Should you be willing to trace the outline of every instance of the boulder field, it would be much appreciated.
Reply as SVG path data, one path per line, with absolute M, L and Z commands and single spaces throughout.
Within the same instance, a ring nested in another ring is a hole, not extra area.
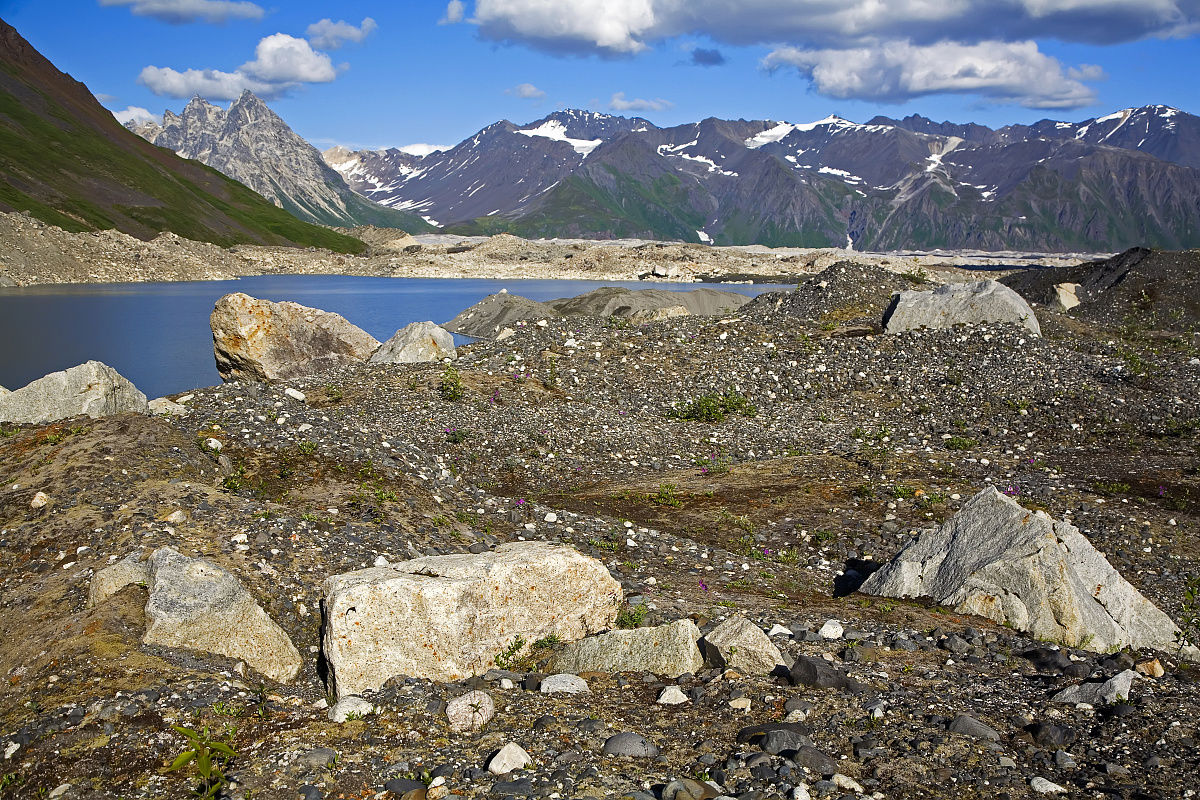
M 154 401 L 161 414 L 121 412 L 0 428 L 0 797 L 151 798 L 207 793 L 225 798 L 570 798 L 652 800 L 855 798 L 1188 797 L 1200 772 L 1200 676 L 1192 648 L 1200 634 L 1200 352 L 1186 316 L 1171 315 L 1164 291 L 1149 310 L 1123 303 L 1119 282 L 1064 312 L 1045 294 L 1026 298 L 1042 332 L 1035 337 L 1023 319 L 961 321 L 886 334 L 885 315 L 899 291 L 936 291 L 930 278 L 841 261 L 786 292 L 771 292 L 719 316 L 541 316 L 456 349 L 454 362 L 370 363 L 371 354 L 280 381 L 245 378 Z M 202 744 L 217 754 L 206 786 L 188 750 Z M 1102 325 L 1096 308 L 1112 300 L 1119 325 Z M 319 328 L 325 316 L 306 312 L 298 324 Z M 1139 281 L 1162 258 L 1141 259 Z

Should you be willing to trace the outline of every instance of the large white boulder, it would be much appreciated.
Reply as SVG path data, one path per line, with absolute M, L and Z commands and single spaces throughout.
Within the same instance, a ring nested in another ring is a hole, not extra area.
M 220 567 L 202 559 L 186 557 L 172 547 L 160 547 L 153 552 L 147 562 L 141 562 L 134 554 L 99 572 L 93 577 L 89 600 L 95 605 L 131 583 L 145 583 L 150 591 L 145 609 L 148 623 L 142 642 L 168 647 L 197 650 L 241 659 L 262 674 L 276 681 L 287 682 L 296 677 L 302 665 L 301 657 L 285 632 L 270 618 L 233 575 Z
M 457 355 L 452 333 L 429 321 L 412 323 L 399 330 L 386 342 L 381 345 L 369 359 L 370 363 L 418 363 L 439 361 L 446 358 L 455 359 Z
M 964 323 L 1008 322 L 1022 324 L 1034 334 L 1040 334 L 1040 327 L 1033 311 L 1025 300 L 1013 290 L 995 281 L 987 281 L 945 284 L 932 291 L 902 291 L 896 295 L 884 321 L 885 333 L 894 333 L 921 328 L 941 329 Z
M 708 633 L 703 639 L 703 646 L 708 659 L 717 666 L 734 670 L 747 674 L 769 674 L 778 666 L 784 664 L 782 655 L 763 630 L 739 614 L 735 614 Z
M 961 613 L 978 614 L 1041 639 L 1100 652 L 1122 647 L 1149 648 L 1178 653 L 1193 659 L 1200 657 L 1200 649 L 1180 646 L 1179 627 L 1117 573 L 1100 552 L 1070 523 L 1054 521 L 1043 512 L 1031 512 L 990 486 L 971 499 L 952 519 L 908 544 L 894 559 L 869 577 L 859 590 L 867 594 L 895 597 L 928 597 Z
M 577 674 L 583 672 L 649 672 L 674 678 L 686 673 L 695 673 L 703 669 L 704 661 L 697 644 L 702 634 L 690 619 L 682 619 L 666 625 L 628 630 L 616 630 L 569 644 L 555 656 L 551 666 L 551 671 Z
M 621 599 L 621 587 L 599 560 L 582 555 L 571 547 L 540 542 L 514 542 L 485 553 L 428 557 L 331 576 L 326 582 L 324 652 L 338 697 L 381 687 L 390 677 L 402 675 L 450 682 L 494 668 L 496 655 L 509 650 L 519 636 L 526 644 L 553 635 L 568 643 L 613 626 Z
M 337 314 L 289 302 L 278 303 L 251 297 L 243 293 L 232 293 L 218 299 L 210 318 L 217 369 L 223 380 L 282 380 L 314 374 L 321 371 L 367 360 L 380 346 L 378 341 Z
M 48 374 L 15 391 L 0 394 L 0 422 L 42 424 L 78 415 L 86 415 L 94 418 L 125 412 L 148 413 L 147 397 L 129 381 L 112 368 L 98 361 L 89 361 L 66 370 Z

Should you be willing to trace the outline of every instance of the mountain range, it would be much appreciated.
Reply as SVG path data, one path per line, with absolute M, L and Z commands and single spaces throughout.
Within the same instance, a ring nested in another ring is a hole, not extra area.
M 325 163 L 319 151 L 299 136 L 258 97 L 247 90 L 225 110 L 195 96 L 179 114 L 165 110 L 162 125 L 152 122 L 130 123 L 126 126 L 148 141 L 188 159 L 195 159 L 242 183 L 304 221 L 342 227 L 369 225 L 398 228 L 413 232 L 433 230 L 431 226 L 417 216 L 377 204 L 353 192 L 342 177 Z
M 509 233 L 530 237 L 633 237 L 776 246 L 853 246 L 873 250 L 964 248 L 989 250 L 1112 251 L 1135 245 L 1176 248 L 1200 246 L 1200 118 L 1167 106 L 1146 106 L 1074 123 L 1051 121 L 993 129 L 977 124 L 938 123 L 920 116 L 855 123 L 836 116 L 810 123 L 710 119 L 663 129 L 646 120 L 572 110 L 556 112 L 523 127 L 501 120 L 451 148 L 419 157 L 397 149 L 353 151 L 334 147 L 323 155 L 357 192 L 391 208 L 415 212 L 452 233 Z
M 124 129 L 84 85 L 57 69 L 12 27 L 0 19 L 0 211 L 23 212 L 69 231 L 116 229 L 147 240 L 166 230 L 191 239 L 226 245 L 241 243 L 316 246 L 343 252 L 360 252 L 364 243 L 318 226 L 306 224 L 220 172 L 153 146 Z

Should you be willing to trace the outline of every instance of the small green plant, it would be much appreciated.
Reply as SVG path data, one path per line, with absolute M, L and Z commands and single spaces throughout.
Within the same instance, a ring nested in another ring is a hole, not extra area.
M 446 441 L 452 444 L 459 444 L 468 441 L 471 435 L 469 431 L 451 427 L 445 429 Z
M 296 449 L 301 453 L 305 455 L 311 455 L 315 453 L 317 449 L 317 443 L 310 441 L 305 441 L 296 445 Z
M 238 755 L 230 745 L 213 737 L 207 726 L 200 731 L 185 727 L 172 725 L 173 729 L 185 737 L 186 741 L 184 748 L 165 771 L 177 771 L 194 762 L 200 783 L 194 790 L 195 795 L 206 800 L 214 800 L 229 782 L 223 771 L 222 765 Z
M 396 503 L 400 501 L 400 497 L 394 490 L 382 488 L 377 488 L 372 491 L 377 505 L 381 505 L 386 502 Z
M 328 400 L 332 402 L 340 402 L 344 396 L 343 391 L 338 387 L 332 384 L 326 384 L 324 387 L 325 394 Z
M 677 508 L 682 507 L 683 503 L 678 495 L 677 486 L 671 483 L 664 483 L 659 485 L 658 492 L 650 497 L 650 501 L 655 504 Z
M 247 487 L 246 476 L 246 468 L 243 462 L 239 460 L 235 465 L 232 471 L 222 481 L 222 487 L 230 492 L 237 493 Z
M 960 451 L 969 450 L 976 447 L 978 443 L 975 439 L 961 436 L 952 436 L 944 441 L 944 446 L 946 450 Z
M 742 394 L 731 389 L 720 395 L 714 394 L 702 395 L 688 402 L 682 406 L 678 403 L 666 414 L 670 417 L 685 420 L 713 423 L 719 423 L 729 415 L 736 414 L 746 417 L 754 417 L 757 413 L 757 408 Z
M 640 604 L 630 608 L 621 609 L 617 617 L 616 623 L 619 628 L 628 629 L 636 628 L 645 619 L 649 612 L 648 607 L 644 604 Z
M 245 716 L 246 712 L 244 708 L 229 701 L 218 700 L 212 704 L 212 710 L 214 714 L 221 716 L 238 717 Z
M 510 670 L 515 669 L 520 663 L 522 659 L 521 653 L 525 646 L 526 642 L 522 636 L 518 635 L 512 641 L 509 645 L 496 656 L 494 660 L 496 665 L 499 669 Z
M 0 776 L 0 792 L 2 792 L 8 788 L 21 784 L 22 778 L 18 772 L 10 772 Z
M 536 650 L 547 649 L 553 648 L 561 644 L 562 642 L 561 638 L 556 634 L 551 634 L 538 640 L 537 640 L 532 643 L 531 647 Z
M 453 402 L 461 400 L 464 395 L 464 389 L 459 371 L 453 365 L 447 365 L 442 373 L 439 384 L 439 393 L 443 399 Z

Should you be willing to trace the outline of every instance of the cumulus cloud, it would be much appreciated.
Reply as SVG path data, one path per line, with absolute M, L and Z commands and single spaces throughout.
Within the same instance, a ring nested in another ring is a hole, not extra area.
M 112 112 L 115 117 L 120 123 L 125 124 L 132 122 L 138 123 L 149 122 L 153 122 L 157 124 L 161 124 L 162 120 L 160 116 L 155 115 L 145 108 L 130 105 L 124 109 Z
M 332 50 L 337 49 L 347 42 L 360 43 L 378 28 L 377 24 L 374 19 L 366 17 L 359 26 L 343 21 L 334 22 L 328 17 L 308 26 L 306 34 L 311 43 L 315 48 L 323 50 Z
M 637 98 L 633 99 L 626 99 L 624 92 L 617 92 L 612 95 L 609 103 L 610 109 L 620 111 L 662 111 L 672 107 L 673 103 L 662 98 L 648 99 Z
M 169 67 L 147 66 L 140 73 L 138 81 L 157 95 L 179 98 L 200 96 L 210 99 L 233 100 L 248 90 L 265 99 L 276 98 L 305 83 L 324 83 L 333 81 L 339 74 L 328 55 L 314 50 L 308 41 L 282 33 L 276 33 L 261 40 L 256 47 L 255 58 L 232 72 L 210 69 L 188 69 L 180 71 Z
M 505 94 L 513 95 L 523 99 L 540 99 L 545 97 L 546 93 L 530 83 L 521 83 L 514 87 L 505 90 Z
M 699 66 L 718 66 L 725 63 L 725 57 L 719 50 L 715 49 L 701 48 L 697 47 L 691 51 L 691 64 Z
M 242 65 L 238 71 L 264 82 L 284 84 L 295 83 L 321 83 L 333 81 L 338 75 L 329 55 L 314 50 L 307 40 L 280 33 L 276 33 L 261 40 L 256 47 L 255 59 Z
M 443 18 L 439 20 L 439 24 L 456 24 L 464 21 L 465 15 L 465 7 L 462 0 L 449 0 Z
M 951 40 L 973 43 L 993 40 L 1016 41 L 1039 38 L 1098 43 L 1129 41 L 1150 36 L 1192 35 L 1200 24 L 1200 4 L 1195 0 L 887 0 L 738 0 L 557 0 L 476 0 L 474 20 L 483 36 L 496 40 L 520 42 L 543 49 L 626 54 L 645 50 L 653 41 L 680 35 L 704 35 L 718 42 L 737 44 L 787 43 L 799 46 L 843 48 L 877 39 L 912 41 L 921 45 Z
M 133 14 L 155 18 L 173 24 L 180 24 L 194 22 L 222 23 L 230 20 L 241 19 L 255 20 L 263 17 L 265 13 L 263 8 L 255 3 L 242 0 L 100 0 L 101 6 L 128 6 Z
M 881 102 L 902 102 L 913 97 L 944 93 L 973 93 L 1004 103 L 1017 103 L 1030 108 L 1078 108 L 1095 102 L 1095 92 L 1081 81 L 1103 78 L 1101 70 L 1090 65 L 1066 70 L 1059 61 L 1040 52 L 1035 42 L 991 42 L 968 45 L 948 41 L 932 45 L 915 45 L 909 42 L 886 42 L 871 48 L 819 49 L 778 48 L 763 60 L 769 70 L 792 65 L 811 81 L 817 91 L 830 97 L 863 99 Z
M 188 69 L 180 71 L 167 67 L 147 66 L 140 73 L 138 81 L 157 95 L 178 98 L 187 98 L 199 96 L 212 100 L 236 100 L 244 91 L 248 90 L 265 99 L 278 97 L 292 87 L 258 81 L 241 72 L 227 72 L 209 69 Z

